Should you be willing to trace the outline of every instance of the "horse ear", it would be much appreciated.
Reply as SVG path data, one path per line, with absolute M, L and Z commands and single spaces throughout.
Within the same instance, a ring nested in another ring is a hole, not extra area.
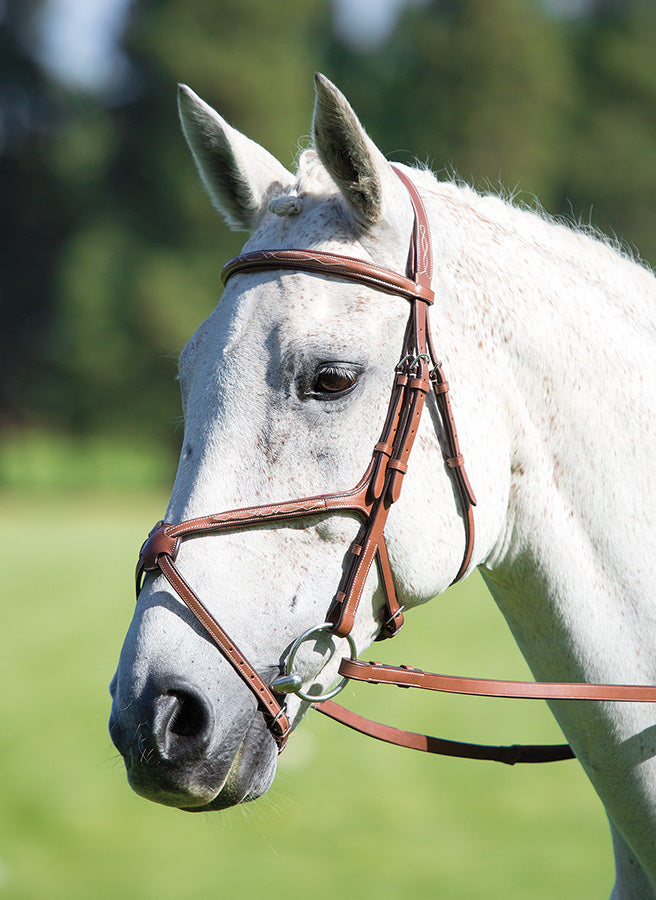
M 323 75 L 315 73 L 316 96 L 313 123 L 313 133 L 315 148 L 324 166 L 339 188 L 359 225 L 368 229 L 384 217 L 384 195 L 389 190 L 393 195 L 397 193 L 396 179 L 387 160 L 366 133 L 354 111 L 342 93 Z
M 221 116 L 185 85 L 179 85 L 178 105 L 182 129 L 198 170 L 202 182 L 207 190 L 214 205 L 233 230 L 252 230 L 257 227 L 267 209 L 269 200 L 278 192 L 294 182 L 294 177 L 268 151 L 227 124 Z

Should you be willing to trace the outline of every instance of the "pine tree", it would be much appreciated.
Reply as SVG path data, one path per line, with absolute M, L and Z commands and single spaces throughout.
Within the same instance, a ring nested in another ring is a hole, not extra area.
M 656 43 L 656 7 L 645 2 L 605 3 L 600 8 L 591 28 L 581 35 L 576 50 L 581 61 L 582 95 L 572 147 L 569 176 L 563 188 L 575 211 L 601 229 L 614 234 L 639 250 L 644 259 L 656 264 L 656 117 L 656 67 L 653 62 Z

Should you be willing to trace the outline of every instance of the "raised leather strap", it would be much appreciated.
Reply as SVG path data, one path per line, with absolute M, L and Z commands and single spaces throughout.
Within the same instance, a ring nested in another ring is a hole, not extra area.
M 500 697 L 521 699 L 560 700 L 587 700 L 633 702 L 656 702 L 656 686 L 642 685 L 600 684 L 548 682 L 520 682 L 452 676 L 426 672 L 410 667 L 401 666 L 397 667 L 379 663 L 348 659 L 343 659 L 339 668 L 339 674 L 350 679 L 376 684 L 390 684 L 406 688 L 410 687 L 449 693 L 491 697 Z
M 432 294 L 431 286 L 433 265 L 432 260 L 432 244 L 430 226 L 423 201 L 412 180 L 400 169 L 392 164 L 392 169 L 407 189 L 410 196 L 414 212 L 413 229 L 413 237 L 410 248 L 410 256 L 408 262 L 408 274 L 423 291 L 428 291 Z M 422 296 L 417 292 L 414 296 Z
M 334 720 L 360 733 L 384 742 L 411 749 L 452 757 L 500 762 L 509 765 L 521 763 L 538 763 L 551 762 L 574 758 L 574 754 L 569 744 L 553 745 L 511 745 L 507 746 L 485 745 L 448 740 L 396 728 L 368 719 L 345 708 L 330 700 L 317 704 L 313 704 L 313 709 Z
M 347 635 L 351 630 L 367 575 L 374 560 L 377 564 L 387 603 L 387 620 L 382 622 L 380 637 L 391 637 L 400 627 L 404 619 L 396 595 L 383 530 L 391 504 L 398 499 L 430 383 L 439 367 L 435 362 L 428 324 L 428 309 L 434 298 L 431 286 L 432 254 L 429 224 L 424 205 L 412 181 L 399 169 L 394 170 L 409 192 L 414 212 L 414 222 L 405 275 L 367 261 L 326 252 L 297 249 L 256 251 L 240 255 L 226 264 L 221 277 L 225 284 L 235 274 L 266 270 L 286 269 L 343 278 L 404 297 L 410 302 L 410 313 L 385 425 L 365 475 L 352 491 L 230 510 L 177 523 L 159 522 L 143 546 L 137 568 L 137 595 L 144 572 L 161 572 L 213 639 L 215 644 L 256 697 L 281 748 L 289 731 L 289 723 L 281 704 L 182 577 L 174 564 L 181 540 L 192 535 L 245 528 L 338 510 L 351 510 L 362 518 L 362 528 L 351 548 L 351 558 L 329 616 L 335 635 Z M 458 472 L 464 471 L 448 401 L 447 388 L 436 388 L 439 409 L 448 412 L 444 425 Z M 467 523 L 465 554 L 458 578 L 467 570 L 473 545 L 473 521 L 470 497 L 461 493 L 462 478 L 456 478 Z
M 225 285 L 234 274 L 261 271 L 272 269 L 283 269 L 309 272 L 316 275 L 331 276 L 366 284 L 377 289 L 396 294 L 408 299 L 418 298 L 430 304 L 434 302 L 434 294 L 431 289 L 391 270 L 366 261 L 327 252 L 292 249 L 288 250 L 259 250 L 243 254 L 230 260 L 222 269 L 221 280 Z
M 281 752 L 284 747 L 291 729 L 285 710 L 248 660 L 214 618 L 179 572 L 174 563 L 181 539 L 168 533 L 176 527 L 160 520 L 151 532 L 141 549 L 136 578 L 138 596 L 142 573 L 160 571 L 174 590 L 210 635 L 224 657 L 242 679 L 254 695 L 267 720 L 268 726 Z

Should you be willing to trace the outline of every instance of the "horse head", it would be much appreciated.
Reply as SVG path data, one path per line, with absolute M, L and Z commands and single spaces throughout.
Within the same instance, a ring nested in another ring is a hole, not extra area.
M 300 270 L 241 271 L 229 280 L 217 307 L 191 338 L 180 357 L 179 370 L 185 428 L 178 470 L 165 521 L 173 524 L 209 516 L 215 512 L 348 491 L 362 479 L 383 423 L 408 320 L 407 302 L 367 284 Z M 253 693 L 212 643 L 206 631 L 161 576 L 146 576 L 112 684 L 111 736 L 125 760 L 131 787 L 152 800 L 190 810 L 217 809 L 260 796 L 273 781 L 278 748 Z M 406 272 L 414 212 L 406 187 L 366 133 L 341 92 L 319 75 L 313 122 L 313 147 L 303 153 L 293 175 L 264 149 L 235 130 L 188 88 L 180 87 L 179 104 L 183 130 L 203 182 L 215 206 L 232 228 L 253 232 L 242 253 L 297 248 L 355 258 L 397 272 Z M 337 508 L 315 515 L 192 536 L 179 547 L 179 571 L 267 685 L 276 681 L 298 636 L 325 622 L 361 523 L 352 510 Z M 461 566 L 464 539 L 461 509 L 443 454 L 444 430 L 432 406 L 420 424 L 402 498 L 391 508 L 385 527 L 386 548 L 399 602 L 406 610 L 445 590 Z M 290 693 L 284 711 L 292 727 L 302 718 L 311 698 L 333 684 L 341 657 L 365 649 L 380 633 L 388 613 L 380 573 L 373 565 L 365 578 L 348 642 L 329 630 L 319 631 L 295 653 L 295 676 L 304 684 L 303 698 Z M 503 442 L 488 451 L 488 467 L 504 480 Z M 491 532 L 484 517 L 478 535 L 483 544 Z

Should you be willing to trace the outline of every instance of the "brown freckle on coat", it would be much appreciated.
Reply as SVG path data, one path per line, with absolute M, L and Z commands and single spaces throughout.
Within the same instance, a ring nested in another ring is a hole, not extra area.
M 562 476 L 563 472 L 563 467 L 562 462 L 558 459 L 554 460 L 553 473 L 553 478 L 554 484 L 557 489 L 560 489 Z M 551 428 L 555 427 L 555 417 L 551 416 Z

